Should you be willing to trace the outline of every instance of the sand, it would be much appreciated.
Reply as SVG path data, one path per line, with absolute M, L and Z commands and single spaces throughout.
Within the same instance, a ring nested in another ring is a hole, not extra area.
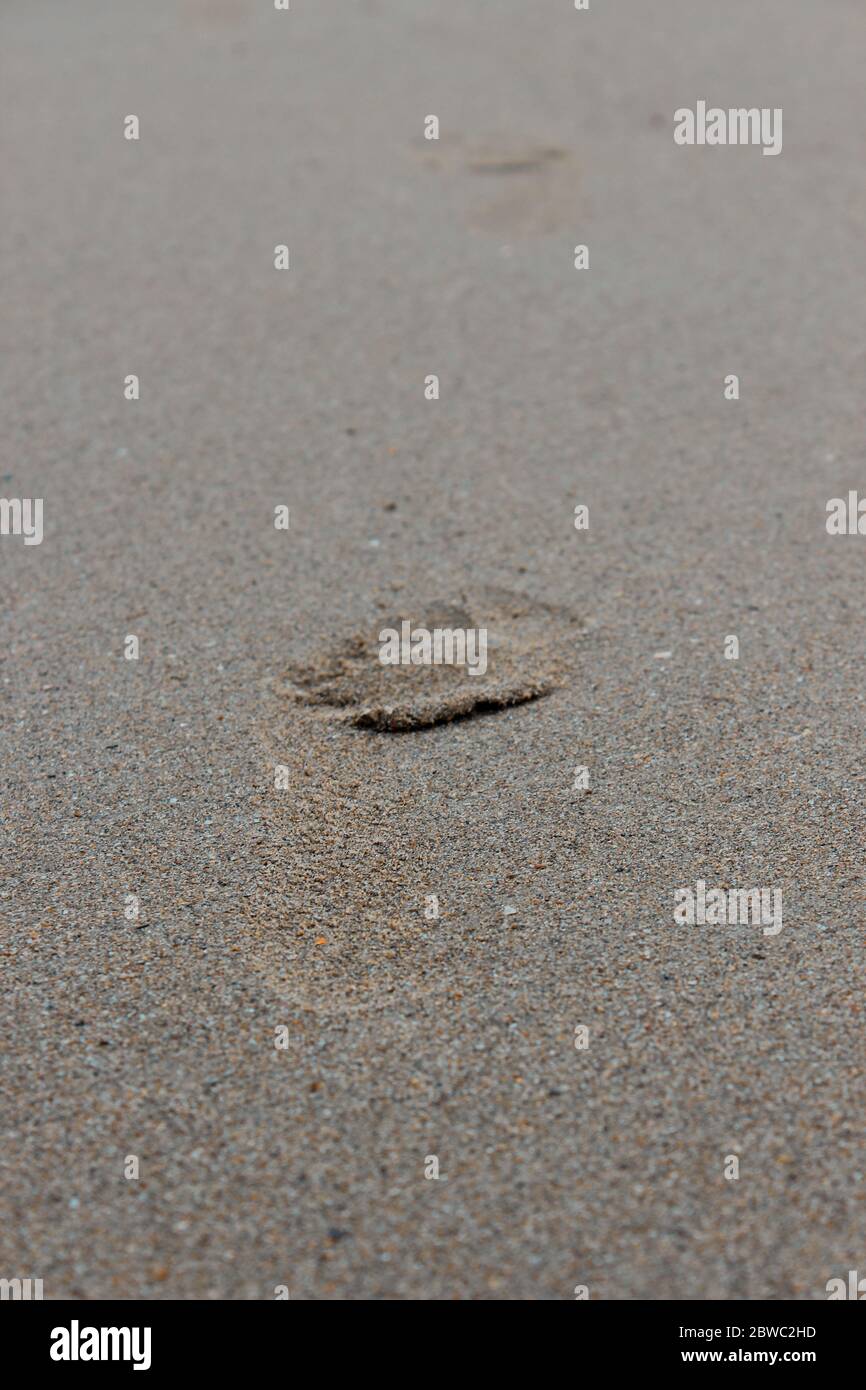
M 75 6 L 7 0 L 2 28 L 3 495 L 44 498 L 44 543 L 0 536 L 2 765 L 0 1276 L 43 1278 L 46 1298 L 267 1299 L 286 1284 L 293 1299 L 569 1299 L 584 1284 L 593 1299 L 825 1298 L 825 1283 L 864 1263 L 863 539 L 826 534 L 825 503 L 863 482 L 863 22 L 858 4 L 776 0 L 731 9 L 696 0 L 604 5 L 297 0 L 287 14 L 248 0 L 82 0 Z M 370 647 L 383 624 L 452 609 L 490 627 L 489 688 L 544 696 L 403 732 L 353 726 L 365 710 L 453 709 L 469 698 L 465 672 L 411 671 L 394 694 Z M 676 147 L 673 110 L 700 100 L 784 108 L 784 151 Z M 675 925 L 673 893 L 697 882 L 783 888 L 784 929 Z M 301 698 L 327 685 L 333 660 L 347 662 L 345 702 Z M 140 141 L 122 138 L 126 114 L 139 114 Z M 290 246 L 290 270 L 274 270 L 275 245 Z M 727 374 L 740 375 L 740 400 L 723 399 Z M 422 137 L 427 114 L 439 115 L 439 142 Z M 128 373 L 140 376 L 140 400 L 123 399 Z M 589 246 L 589 270 L 574 270 L 575 245 Z

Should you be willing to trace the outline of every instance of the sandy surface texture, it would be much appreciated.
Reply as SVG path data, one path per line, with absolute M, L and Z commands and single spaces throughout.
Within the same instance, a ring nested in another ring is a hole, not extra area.
M 866 1261 L 864 1110 L 864 537 L 827 534 L 826 501 L 864 490 L 866 15 L 855 0 L 622 0 L 578 13 L 567 0 L 296 0 L 281 14 L 263 0 L 6 0 L 0 15 L 0 269 L 4 288 L 0 497 L 44 499 L 43 543 L 0 534 L 0 1003 L 0 1277 L 42 1277 L 46 1298 L 228 1299 L 411 1300 L 607 1299 L 824 1298 L 827 1281 Z M 783 151 L 677 146 L 673 112 L 699 102 L 784 109 Z M 487 630 L 487 671 L 381 665 L 378 632 L 400 622 Z M 674 921 L 676 890 L 707 886 L 782 889 L 783 929 Z

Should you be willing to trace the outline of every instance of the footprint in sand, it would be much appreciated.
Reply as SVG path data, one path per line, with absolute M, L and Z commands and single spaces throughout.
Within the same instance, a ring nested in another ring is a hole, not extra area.
M 578 191 L 579 178 L 576 160 L 571 152 L 555 145 L 495 135 L 464 141 L 457 133 L 435 142 L 419 141 L 427 167 L 464 186 L 467 202 L 467 220 L 474 229 L 505 239 L 516 240 L 555 233 L 578 224 L 585 213 Z
M 286 693 L 303 703 L 339 710 L 342 721 L 359 728 L 391 733 L 408 732 L 534 700 L 550 693 L 565 669 L 573 643 L 562 642 L 567 629 L 575 625 L 573 617 L 551 606 L 501 591 L 478 596 L 472 603 L 417 602 L 412 609 L 382 621 L 373 632 L 353 634 L 336 649 L 290 671 Z M 379 634 L 388 629 L 399 632 L 404 620 L 432 632 L 437 629 L 486 632 L 486 670 L 471 675 L 466 666 L 448 664 L 384 665 L 379 658 L 382 643 Z

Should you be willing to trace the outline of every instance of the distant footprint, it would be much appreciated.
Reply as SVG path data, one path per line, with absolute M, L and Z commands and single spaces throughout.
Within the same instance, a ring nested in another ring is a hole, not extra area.
M 564 227 L 574 225 L 579 209 L 577 168 L 573 155 L 558 146 L 499 136 L 487 136 L 468 143 L 457 135 L 443 138 L 438 142 L 422 142 L 426 161 L 431 168 L 466 182 L 469 202 L 468 221 L 475 228 L 498 237 L 517 239 L 555 233 Z

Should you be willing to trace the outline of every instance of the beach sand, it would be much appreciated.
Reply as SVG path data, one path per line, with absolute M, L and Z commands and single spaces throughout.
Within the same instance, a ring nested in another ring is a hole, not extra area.
M 243 1 L 8 3 L 2 17 L 3 496 L 44 498 L 44 543 L 0 536 L 2 1141 L 0 1275 L 43 1278 L 46 1299 L 268 1299 L 284 1284 L 293 1299 L 570 1299 L 577 1284 L 599 1299 L 814 1298 L 864 1258 L 864 539 L 826 534 L 825 502 L 863 483 L 863 17 L 858 4 L 775 0 L 735 8 L 688 0 L 594 6 L 317 0 L 282 13 Z M 490 689 L 531 697 L 498 710 L 460 707 L 474 679 L 454 670 L 381 671 L 374 650 L 383 625 L 460 614 L 491 633 Z M 676 147 L 672 113 L 699 100 L 784 108 L 784 151 Z M 674 890 L 697 883 L 782 887 L 784 929 L 675 925 Z M 354 726 L 352 712 L 443 701 L 464 717 L 401 732 Z M 122 138 L 127 113 L 140 116 L 140 141 Z M 140 376 L 140 400 L 123 399 L 126 374 Z M 274 270 L 275 245 L 290 247 L 290 270 Z M 724 400 L 727 374 L 740 375 L 740 400 Z

